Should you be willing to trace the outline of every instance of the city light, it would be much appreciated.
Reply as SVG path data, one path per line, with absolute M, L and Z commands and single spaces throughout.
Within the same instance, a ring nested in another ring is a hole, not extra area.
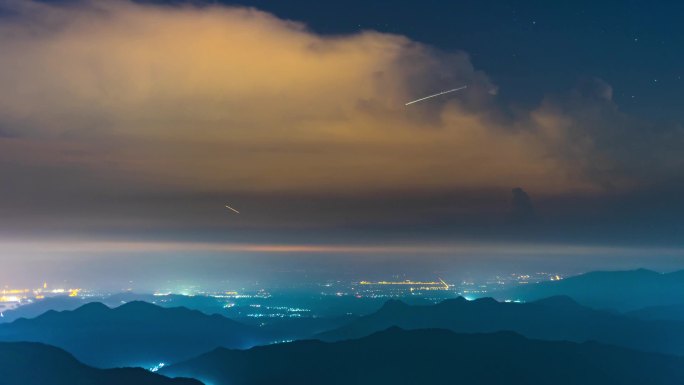
M 161 369 L 167 365 L 163 362 L 161 362 L 156 365 L 150 368 L 149 369 L 150 372 L 156 372 L 160 370 Z

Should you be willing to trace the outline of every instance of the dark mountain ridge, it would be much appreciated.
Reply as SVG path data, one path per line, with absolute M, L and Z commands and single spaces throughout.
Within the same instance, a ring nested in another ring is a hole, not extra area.
M 49 311 L 33 319 L 19 319 L 11 323 L 0 325 L 0 341 L 27 341 L 40 342 L 60 347 L 73 354 L 84 363 L 99 367 L 132 366 L 150 367 L 160 362 L 174 362 L 192 357 L 217 347 L 247 348 L 269 340 L 258 328 L 244 325 L 219 315 L 207 315 L 198 311 L 185 308 L 163 308 L 149 303 L 134 301 L 112 309 L 98 302 L 86 304 L 73 311 Z
M 511 332 L 500 332 L 489 334 L 457 334 L 446 330 L 428 329 L 409 331 L 392 328 L 360 339 L 329 343 L 312 340 L 258 347 L 243 351 L 220 348 L 206 354 L 164 369 L 161 373 L 174 376 L 191 376 L 215 385 L 319 384 L 393 385 L 439 383 L 479 385 L 578 385 L 642 385 L 647 383 L 652 385 L 684 383 L 684 358 L 641 352 L 593 343 L 554 342 L 531 340 Z
M 393 326 L 397 326 L 405 329 L 419 329 L 440 328 L 462 333 L 485 333 L 510 330 L 530 338 L 546 340 L 565 340 L 578 342 L 595 341 L 646 351 L 674 354 L 684 354 L 684 322 L 674 321 L 645 321 L 619 314 L 597 310 L 580 305 L 568 297 L 553 297 L 530 303 L 502 303 L 490 298 L 485 298 L 469 301 L 461 297 L 429 306 L 411 306 L 395 300 L 389 301 L 377 312 L 360 318 L 340 328 L 317 335 L 321 340 L 336 341 L 362 337 Z

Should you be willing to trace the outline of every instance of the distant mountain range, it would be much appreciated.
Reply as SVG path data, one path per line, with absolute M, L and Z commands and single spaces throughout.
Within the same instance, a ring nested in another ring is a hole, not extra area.
M 50 310 L 60 311 L 77 309 L 79 307 L 91 302 L 100 302 L 110 307 L 116 307 L 128 302 L 141 301 L 157 304 L 164 307 L 185 307 L 191 309 L 199 310 L 207 314 L 221 313 L 224 309 L 225 302 L 219 300 L 210 296 L 189 296 L 172 294 L 160 296 L 156 296 L 152 294 L 145 294 L 125 292 L 110 295 L 95 297 L 68 297 L 64 296 L 52 297 L 48 297 L 41 300 L 37 300 L 33 303 L 25 304 L 15 309 L 5 311 L 0 319 L 0 323 L 8 323 L 20 318 L 34 318 Z
M 520 285 L 512 289 L 490 293 L 493 297 L 502 300 L 509 299 L 513 300 L 532 301 L 553 296 L 564 295 L 571 297 L 580 303 L 591 307 L 627 311 L 635 310 L 640 308 L 684 303 L 684 270 L 665 274 L 643 269 L 626 271 L 602 271 L 592 272 L 556 281 L 550 281 L 534 284 Z
M 236 304 L 225 299 L 206 295 L 196 295 L 192 296 L 173 294 L 157 295 L 126 292 L 99 297 L 50 297 L 32 302 L 4 312 L 0 318 L 0 324 L 14 321 L 20 318 L 34 318 L 50 310 L 60 311 L 72 310 L 91 302 L 100 302 L 110 307 L 116 307 L 128 302 L 143 301 L 167 308 L 174 307 L 183 307 L 200 311 L 206 314 L 218 314 L 245 324 L 255 326 L 273 336 L 277 340 L 289 340 L 305 338 L 317 333 L 343 325 L 355 316 L 348 313 L 366 314 L 375 310 L 384 302 L 380 299 L 370 298 L 361 300 L 334 296 L 317 297 L 311 298 L 310 294 L 282 294 L 265 299 L 247 300 L 240 300 L 236 306 L 225 308 L 226 303 Z M 266 317 L 262 318 L 250 317 L 246 315 L 255 311 L 250 305 L 257 303 L 265 307 L 287 307 L 304 308 L 310 311 L 300 317 L 292 318 Z M 426 299 L 414 298 L 417 303 L 429 303 Z
M 239 323 L 219 315 L 207 315 L 198 311 L 181 308 L 164 308 L 144 302 L 130 302 L 116 308 L 111 308 L 95 302 L 83 306 L 75 310 L 62 312 L 50 311 L 34 319 L 20 319 L 8 324 L 0 324 L 0 341 L 27 341 L 40 342 L 60 347 L 73 354 L 84 363 L 99 367 L 132 366 L 150 367 L 160 362 L 174 362 L 192 357 L 218 347 L 245 348 L 268 342 L 269 338 L 257 328 Z
M 233 300 L 206 295 L 192 295 L 170 294 L 158 295 L 141 293 L 127 292 L 91 297 L 70 297 L 64 296 L 48 297 L 28 303 L 11 310 L 5 310 L 0 318 L 0 323 L 8 323 L 20 318 L 34 318 L 50 310 L 62 311 L 67 310 L 73 310 L 87 303 L 94 302 L 100 302 L 110 307 L 115 307 L 125 303 L 136 301 L 142 301 L 155 304 L 164 307 L 183 307 L 201 311 L 207 314 L 219 314 L 244 323 L 261 324 L 265 322 L 272 327 L 277 327 L 276 323 L 281 323 L 282 319 L 275 318 L 269 319 L 247 317 L 244 313 L 254 313 L 250 305 L 258 304 L 262 306 L 288 307 L 303 308 L 310 310 L 310 319 L 304 322 L 324 323 L 335 322 L 339 318 L 348 318 L 350 313 L 357 315 L 372 312 L 381 306 L 385 299 L 366 297 L 360 299 L 353 296 L 334 296 L 330 295 L 322 296 L 309 291 L 282 292 L 273 293 L 269 298 L 257 298 Z M 429 300 L 415 296 L 409 296 L 404 300 L 417 304 L 430 304 Z M 224 307 L 228 303 L 235 305 L 228 308 Z M 303 314 L 302 321 L 309 314 Z M 294 320 L 283 320 L 287 323 Z
M 0 342 L 0 383 L 4 385 L 143 385 L 203 385 L 199 380 L 183 378 L 172 379 L 140 368 L 98 369 L 84 365 L 78 361 L 70 354 L 58 348 L 38 343 L 18 342 Z
M 394 328 L 359 339 L 330 343 L 312 340 L 258 347 L 244 351 L 230 350 L 221 348 L 182 363 L 161 370 L 164 375 L 194 377 L 215 385 L 321 384 L 332 385 L 389 385 L 442 384 L 493 385 L 606 385 L 667 385 L 684 383 L 684 358 L 647 353 L 593 343 L 550 342 L 531 340 L 510 332 L 501 332 L 490 334 L 459 334 L 437 329 L 408 331 Z
M 393 326 L 409 329 L 441 328 L 464 333 L 478 333 L 510 330 L 531 338 L 547 340 L 596 341 L 640 350 L 672 354 L 684 354 L 684 322 L 676 321 L 646 321 L 615 313 L 597 310 L 579 305 L 568 297 L 554 297 L 530 303 L 502 303 L 490 298 L 468 301 L 463 298 L 447 300 L 435 305 L 427 306 L 411 306 L 396 300 L 389 301 L 377 312 L 360 318 L 340 328 L 315 336 L 329 342 L 362 337 Z

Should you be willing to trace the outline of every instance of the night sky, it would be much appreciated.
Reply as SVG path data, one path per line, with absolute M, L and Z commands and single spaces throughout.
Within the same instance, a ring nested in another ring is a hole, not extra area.
M 131 280 L 145 290 L 169 281 L 204 282 L 346 275 L 364 277 L 404 273 L 427 276 L 443 272 L 542 269 L 577 272 L 598 268 L 648 267 L 663 270 L 684 268 L 684 179 L 684 114 L 682 92 L 684 69 L 684 3 L 636 1 L 568 2 L 528 1 L 256 1 L 224 2 L 34 1 L 0 0 L 0 284 L 26 284 L 53 280 L 111 287 L 129 286 Z M 405 107 L 408 101 L 465 84 L 468 89 Z M 226 204 L 239 209 L 240 215 L 225 209 Z

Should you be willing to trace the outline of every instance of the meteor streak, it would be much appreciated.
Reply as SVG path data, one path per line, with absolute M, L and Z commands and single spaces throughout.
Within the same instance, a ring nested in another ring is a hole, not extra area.
M 435 94 L 431 95 L 412 101 L 409 102 L 405 104 L 406 106 L 431 98 L 445 94 L 461 90 L 467 88 L 467 86 L 463 86 L 461 87 L 445 91 Z
M 241 213 L 237 210 L 233 208 L 228 205 L 225 205 L 225 207 L 234 212 L 238 214 L 239 214 Z

